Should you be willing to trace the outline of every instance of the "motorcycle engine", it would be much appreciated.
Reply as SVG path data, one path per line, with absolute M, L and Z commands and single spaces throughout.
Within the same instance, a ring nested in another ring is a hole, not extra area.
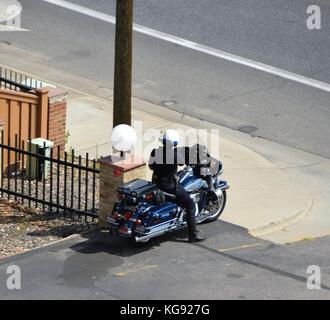
M 198 203 L 200 199 L 200 192 L 199 190 L 195 192 L 190 194 L 190 197 L 193 199 L 194 203 Z

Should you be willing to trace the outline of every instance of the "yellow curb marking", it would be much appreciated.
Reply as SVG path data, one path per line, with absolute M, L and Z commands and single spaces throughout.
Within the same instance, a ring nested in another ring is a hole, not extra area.
M 142 271 L 147 269 L 156 268 L 159 266 L 157 265 L 149 265 L 151 266 L 147 266 L 137 269 L 131 270 L 129 271 L 116 273 L 115 276 L 124 276 L 131 273 Z
M 264 244 L 258 243 L 254 243 L 256 244 L 244 245 L 236 247 L 221 249 L 217 250 L 220 252 L 223 252 L 235 250 L 249 248 L 258 246 L 262 246 Z

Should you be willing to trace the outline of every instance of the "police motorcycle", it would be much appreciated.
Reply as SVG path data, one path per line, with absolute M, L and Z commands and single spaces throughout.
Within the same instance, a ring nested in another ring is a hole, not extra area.
M 110 232 L 121 236 L 128 237 L 135 243 L 146 242 L 153 238 L 178 229 L 185 227 L 187 224 L 185 217 L 185 210 L 176 204 L 175 195 L 169 194 L 164 192 L 151 182 L 140 179 L 135 179 L 118 188 L 118 200 L 115 204 L 112 212 L 108 215 L 107 220 L 110 226 Z M 226 191 L 229 187 L 226 181 L 220 178 L 223 170 L 221 161 L 209 156 L 208 152 L 208 158 L 198 159 L 197 163 L 186 165 L 184 169 L 178 172 L 177 176 L 177 180 L 190 195 L 196 206 L 196 223 L 209 222 L 217 220 L 220 216 L 225 208 L 227 197 Z M 205 153 L 206 147 L 195 145 L 199 150 L 203 149 Z

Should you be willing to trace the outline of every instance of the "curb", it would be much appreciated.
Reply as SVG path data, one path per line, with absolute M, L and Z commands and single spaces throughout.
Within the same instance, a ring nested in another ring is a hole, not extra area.
M 281 221 L 275 222 L 273 222 L 268 225 L 263 226 L 255 229 L 252 229 L 248 230 L 249 234 L 253 236 L 254 237 L 259 237 L 270 234 L 275 232 L 280 231 L 298 222 L 309 213 L 314 204 L 312 199 L 310 199 L 304 208 L 297 213 Z

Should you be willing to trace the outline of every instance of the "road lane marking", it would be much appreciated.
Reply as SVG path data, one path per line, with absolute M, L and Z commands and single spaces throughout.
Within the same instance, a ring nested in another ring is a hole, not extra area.
M 115 276 L 121 277 L 119 276 L 125 276 L 129 274 L 137 272 L 142 271 L 153 268 L 158 268 L 158 265 L 149 265 L 151 266 L 146 266 L 138 269 L 130 270 L 125 272 L 121 272 L 115 273 Z
M 226 252 L 236 250 L 242 249 L 255 247 L 259 246 L 263 246 L 265 244 L 259 243 L 254 243 L 256 244 L 245 245 L 229 248 L 220 249 L 217 251 L 222 252 Z
M 186 39 L 175 36 L 136 24 L 133 25 L 134 31 L 159 39 L 203 53 L 245 66 L 274 75 L 279 77 L 315 88 L 323 91 L 330 92 L 330 84 L 278 68 L 246 58 L 196 43 Z M 85 7 L 63 0 L 41 0 L 41 1 L 68 9 L 97 19 L 108 23 L 115 24 L 116 18 L 113 16 Z
M 97 19 L 106 22 L 113 24 L 115 24 L 116 20 L 117 19 L 113 16 L 85 7 L 63 0 L 40 0 L 48 3 L 58 6 L 77 12 Z

